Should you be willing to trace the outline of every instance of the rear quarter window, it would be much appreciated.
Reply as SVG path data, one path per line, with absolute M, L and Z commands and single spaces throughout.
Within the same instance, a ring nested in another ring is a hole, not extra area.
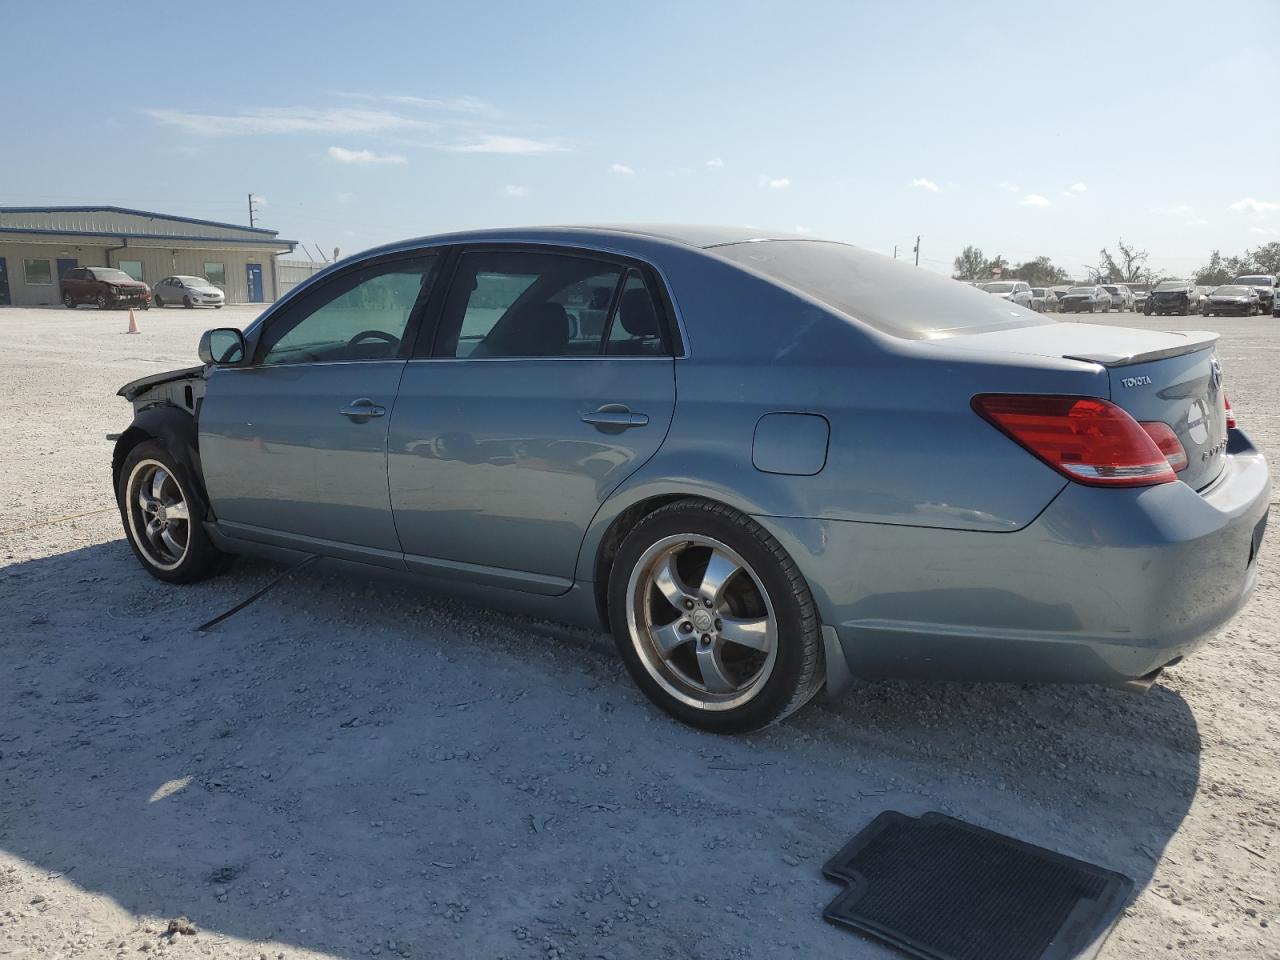
M 995 329 L 1052 324 L 1056 321 L 940 274 L 845 244 L 808 240 L 764 240 L 709 247 L 708 252 L 816 299 L 834 310 L 886 334 L 907 339 L 926 339 L 947 337 Z

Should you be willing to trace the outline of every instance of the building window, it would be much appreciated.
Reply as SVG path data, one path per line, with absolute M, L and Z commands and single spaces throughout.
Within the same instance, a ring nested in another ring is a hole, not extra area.
M 204 274 L 211 284 L 221 288 L 225 288 L 225 265 L 221 262 L 206 262 L 204 265 Z
M 29 285 L 50 285 L 53 283 L 50 259 L 24 259 L 24 268 L 25 282 Z
M 119 263 L 119 268 L 135 281 L 143 281 L 142 261 L 122 260 Z

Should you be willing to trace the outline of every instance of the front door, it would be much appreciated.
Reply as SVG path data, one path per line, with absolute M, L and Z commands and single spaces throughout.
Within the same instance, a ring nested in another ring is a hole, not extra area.
M 249 262 L 246 266 L 246 278 L 249 303 L 261 303 L 264 299 L 263 293 L 262 270 L 261 264 Z
M 269 317 L 254 337 L 253 362 L 246 367 L 218 367 L 211 373 L 199 420 L 200 459 L 211 504 L 220 526 L 234 536 L 395 567 L 403 566 L 387 488 L 386 445 L 388 425 L 409 349 L 406 334 L 414 329 L 434 276 L 434 255 L 401 256 L 355 265 Z
M 7 265 L 6 258 L 0 256 L 0 305 L 10 305 L 11 301 L 10 289 L 7 271 Z
M 550 596 L 572 586 L 574 566 L 587 527 L 605 497 L 659 449 L 674 408 L 674 367 L 670 337 L 644 269 L 587 255 L 475 251 L 462 254 L 442 310 L 433 350 L 407 365 L 391 423 L 388 468 L 396 524 L 409 568 L 429 575 L 467 577 Z

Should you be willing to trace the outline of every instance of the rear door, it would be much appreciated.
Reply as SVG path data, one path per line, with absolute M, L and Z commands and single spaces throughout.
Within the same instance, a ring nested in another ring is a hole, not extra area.
M 396 524 L 409 568 L 428 574 L 465 577 L 551 596 L 571 587 L 578 550 L 591 519 L 607 495 L 656 452 L 667 432 L 675 401 L 673 346 L 676 342 L 660 287 L 644 266 L 583 252 L 509 249 L 466 249 L 458 257 L 435 337 L 406 368 L 392 418 L 389 440 L 389 477 Z
M 387 429 L 398 385 L 436 273 L 437 256 L 418 252 L 357 263 L 268 316 L 254 346 L 254 363 L 247 367 L 217 367 L 210 376 L 198 423 L 202 468 L 210 500 L 220 525 L 234 536 L 395 567 L 403 566 L 387 488 L 386 449 Z

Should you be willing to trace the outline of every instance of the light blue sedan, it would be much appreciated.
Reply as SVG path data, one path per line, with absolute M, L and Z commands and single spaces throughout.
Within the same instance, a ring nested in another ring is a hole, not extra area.
M 611 629 L 631 675 L 652 701 L 682 720 L 717 732 L 745 731 L 777 721 L 854 676 L 1093 682 L 1142 689 L 1224 624 L 1249 596 L 1271 496 L 1267 461 L 1230 418 L 1212 333 L 1164 333 L 1060 322 L 932 273 L 839 243 L 725 228 L 641 227 L 498 230 L 432 237 L 383 247 L 338 263 L 298 287 L 245 330 L 215 329 L 201 339 L 199 367 L 145 378 L 121 388 L 136 414 L 114 449 L 114 479 L 126 535 L 142 566 L 161 581 L 188 583 L 221 571 L 233 554 L 332 559 L 540 616 Z

